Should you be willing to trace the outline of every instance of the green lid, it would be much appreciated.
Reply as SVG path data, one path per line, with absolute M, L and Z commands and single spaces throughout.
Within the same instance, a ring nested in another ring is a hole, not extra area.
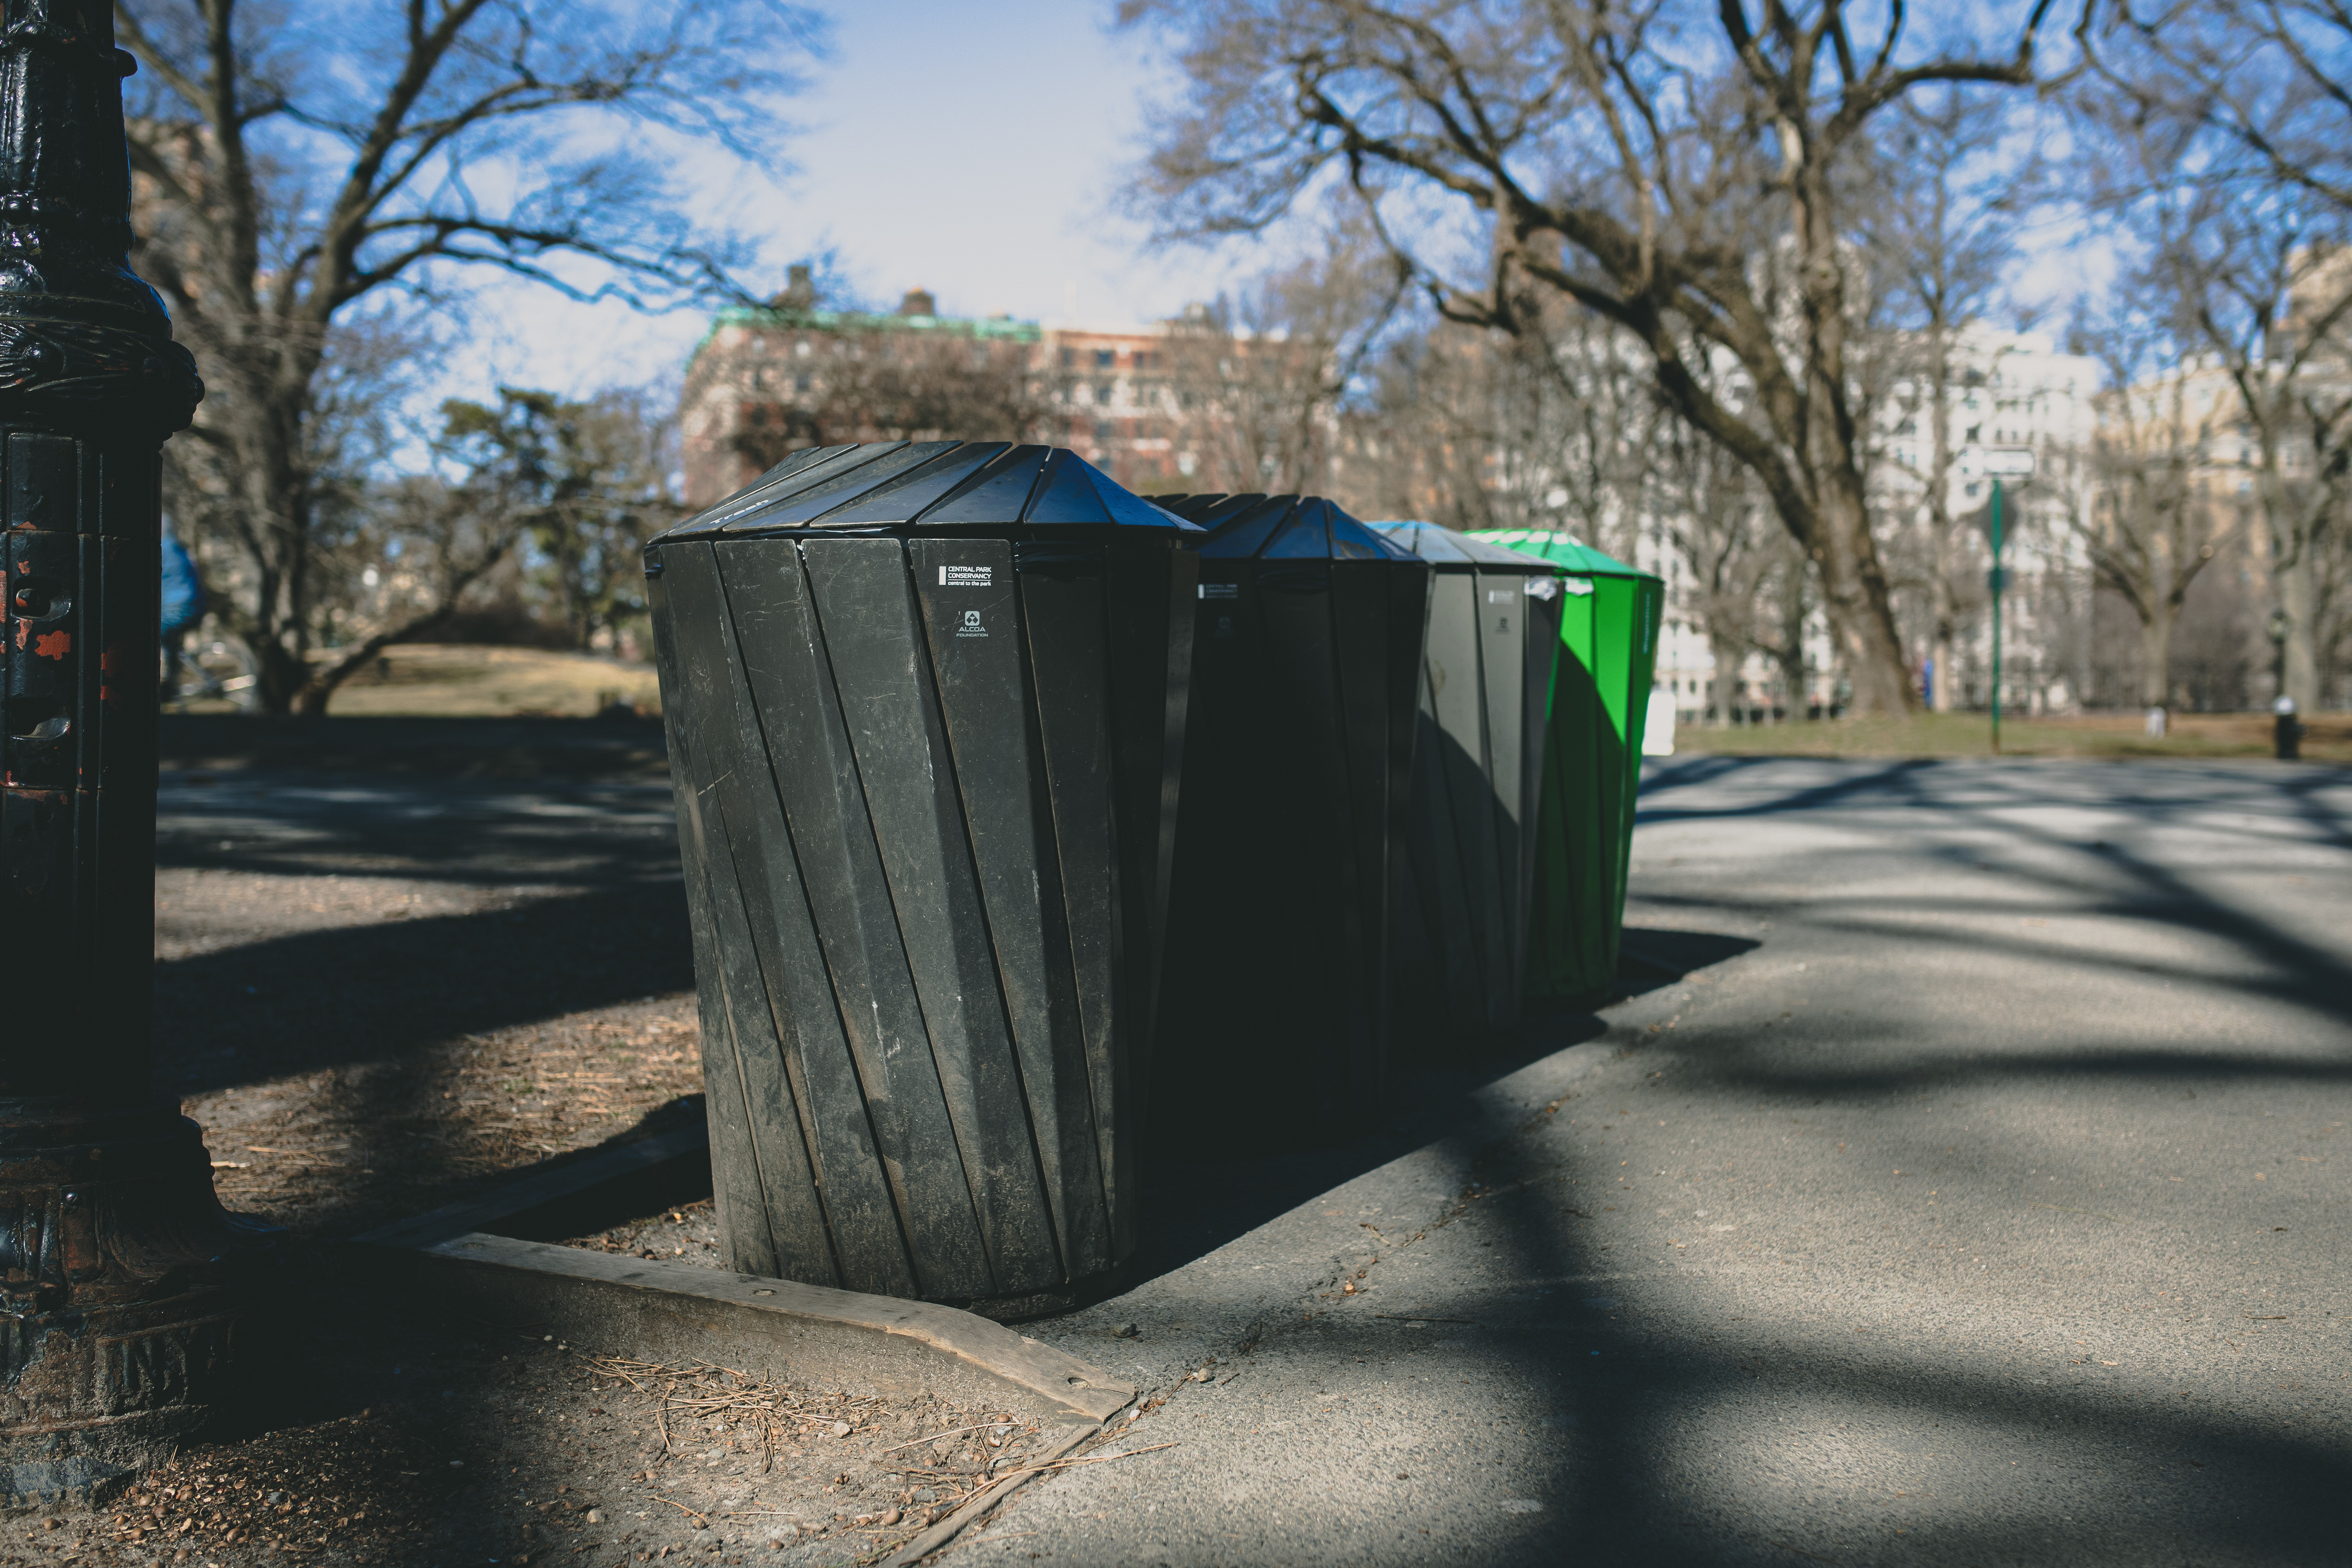
M 1565 532 L 1538 530 L 1486 530 L 1470 531 L 1468 537 L 1541 557 L 1575 574 L 1620 576 L 1660 581 L 1656 574 L 1633 567 L 1588 546 Z

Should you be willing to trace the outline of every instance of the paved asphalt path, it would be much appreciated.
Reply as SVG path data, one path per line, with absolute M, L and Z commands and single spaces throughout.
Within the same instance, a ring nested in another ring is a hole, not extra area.
M 1155 1223 L 1175 1246 L 1129 1296 L 1031 1330 L 1167 1394 L 1109 1452 L 1175 1445 L 1034 1484 L 949 1561 L 1087 1563 L 2204 1564 L 2352 1563 L 2352 1295 L 2345 1291 L 2352 1124 L 2352 774 L 2260 765 L 1890 763 L 1695 758 L 1654 772 L 1635 843 L 1631 947 L 1653 960 L 1657 984 L 1600 1015 L 1531 1024 L 1501 1075 L 1423 1075 L 1402 1122 L 1318 1156 L 1162 1169 Z

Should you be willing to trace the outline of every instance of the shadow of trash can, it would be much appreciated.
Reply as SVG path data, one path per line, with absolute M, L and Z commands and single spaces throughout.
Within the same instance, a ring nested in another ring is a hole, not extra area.
M 1528 994 L 1552 1002 L 1594 1001 L 1612 994 L 1615 986 L 1627 887 L 1627 874 L 1664 600 L 1663 581 L 1556 531 L 1491 530 L 1474 538 L 1549 562 L 1566 574 L 1560 637 L 1567 654 L 1555 687 L 1536 848 L 1537 868 L 1528 956 Z
M 646 546 L 646 563 L 694 942 L 719 1224 L 726 1264 L 744 1273 L 959 1304 L 1004 1318 L 1056 1310 L 1101 1283 L 1136 1245 L 1136 1159 L 1186 712 L 1198 532 L 1062 449 L 998 443 L 896 442 L 809 449 Z
M 1398 1012 L 1419 1037 L 1440 1047 L 1459 1048 L 1516 1022 L 1521 1014 L 1536 816 L 1549 699 L 1559 650 L 1559 579 L 1546 564 L 1433 523 L 1385 522 L 1370 525 L 1390 542 L 1429 562 L 1435 574 L 1424 664 L 1418 685 L 1419 730 L 1407 856 L 1399 868 L 1391 926 Z
M 1386 921 L 1391 860 L 1399 858 L 1414 739 L 1413 700 L 1431 580 L 1427 567 L 1320 497 L 1250 495 L 1165 497 L 1162 503 L 1208 531 L 1201 545 L 1191 726 L 1188 731 L 1154 1098 L 1160 1136 L 1194 1147 L 1245 1140 L 1310 1141 L 1344 1131 L 1379 1109 L 1388 1051 Z

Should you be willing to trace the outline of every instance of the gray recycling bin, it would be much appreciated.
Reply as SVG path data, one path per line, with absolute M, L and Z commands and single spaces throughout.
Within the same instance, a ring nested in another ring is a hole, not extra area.
M 1160 1132 L 1188 1143 L 1311 1137 L 1351 1127 L 1378 1107 L 1387 1054 L 1386 936 L 1391 860 L 1398 854 L 1415 734 L 1414 700 L 1431 578 L 1429 568 L 1319 497 L 1245 495 L 1166 498 L 1165 505 L 1210 531 L 1201 546 L 1192 692 L 1171 908 L 1156 1102 Z
M 1416 1033 L 1454 1047 L 1466 1044 L 1521 1016 L 1549 705 L 1560 644 L 1561 593 L 1559 570 L 1551 564 L 1432 523 L 1370 524 L 1383 538 L 1429 562 L 1436 573 L 1419 701 L 1421 735 L 1406 853 L 1399 864 L 1394 910 L 1395 991 L 1400 1016 Z
M 1136 1160 L 1185 722 L 1199 532 L 1060 448 L 931 441 L 825 447 L 799 453 L 740 493 L 656 537 L 645 551 L 696 958 L 717 1207 L 726 1262 L 739 1271 L 1020 1315 L 1065 1302 L 1133 1251 L 1137 1227 Z

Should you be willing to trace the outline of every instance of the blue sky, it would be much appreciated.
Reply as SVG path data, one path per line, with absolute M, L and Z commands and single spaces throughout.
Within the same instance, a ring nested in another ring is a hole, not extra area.
M 786 260 L 828 247 L 862 295 L 887 305 L 910 286 L 931 289 L 946 312 L 1097 322 L 1142 321 L 1169 315 L 1270 258 L 1238 245 L 1213 257 L 1192 249 L 1150 252 L 1143 230 L 1114 211 L 1119 181 L 1140 153 L 1147 101 L 1176 82 L 1147 36 L 1109 31 L 1110 0 L 817 0 L 833 16 L 833 54 L 792 110 L 803 128 L 782 151 L 794 170 L 773 180 L 698 149 L 689 174 L 701 183 L 694 205 L 714 221 L 762 236 L 769 266 L 761 280 L 780 283 Z M 706 326 L 704 311 L 643 315 L 617 303 L 577 305 L 542 289 L 475 275 L 476 301 L 430 395 L 485 395 L 499 381 L 582 395 L 605 384 L 645 383 L 677 374 Z M 2025 228 L 2016 295 L 2062 300 L 2113 266 L 2105 249 L 2069 224 Z M 2044 324 L 2058 327 L 2063 310 L 2049 310 Z
M 1108 0 L 852 0 L 834 5 L 833 57 L 793 110 L 806 129 L 783 151 L 797 170 L 776 181 L 731 170 L 697 198 L 712 217 L 765 237 L 776 282 L 786 259 L 828 247 L 862 294 L 893 302 L 907 287 L 929 287 L 950 314 L 1003 310 L 1034 320 L 1141 321 L 1173 314 L 1186 300 L 1213 295 L 1227 271 L 1197 251 L 1146 255 L 1143 231 L 1111 214 L 1121 173 L 1139 153 L 1145 97 L 1165 80 L 1141 37 L 1108 32 Z M 496 283 L 480 291 L 463 343 L 448 362 L 449 391 L 477 395 L 499 380 L 576 394 L 676 373 L 702 332 L 702 313 L 644 316 L 614 303 L 584 307 L 524 286 Z

